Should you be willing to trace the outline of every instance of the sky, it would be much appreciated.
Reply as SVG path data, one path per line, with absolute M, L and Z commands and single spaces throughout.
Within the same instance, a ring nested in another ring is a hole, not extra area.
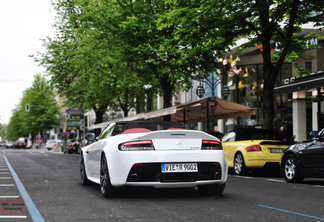
M 37 52 L 45 52 L 45 48 L 42 46 L 43 42 L 39 39 L 43 39 L 48 36 L 53 37 L 55 32 L 52 26 L 54 22 L 55 13 L 50 11 L 52 10 L 51 0 L 0 0 L 1 5 L 0 10 L 0 124 L 8 124 L 13 110 L 20 102 L 24 90 L 32 86 L 32 82 L 35 74 L 45 74 L 45 69 L 37 66 L 33 59 L 27 56 L 37 54 Z

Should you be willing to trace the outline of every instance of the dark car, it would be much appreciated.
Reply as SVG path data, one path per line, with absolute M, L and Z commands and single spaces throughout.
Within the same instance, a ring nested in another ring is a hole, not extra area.
M 301 182 L 306 177 L 324 178 L 324 128 L 320 133 L 314 132 L 310 133 L 314 136 L 312 138 L 295 144 L 285 148 L 281 157 L 281 167 L 282 173 L 284 177 L 287 182 Z
M 14 144 L 14 148 L 26 148 L 26 144 L 27 145 L 25 140 L 21 139 L 17 140 Z

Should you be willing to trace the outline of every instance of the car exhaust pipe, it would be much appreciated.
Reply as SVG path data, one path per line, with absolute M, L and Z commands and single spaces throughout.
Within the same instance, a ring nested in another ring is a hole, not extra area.
M 138 179 L 139 178 L 137 174 L 135 173 L 130 176 L 130 179 L 132 182 L 136 182 Z
M 216 180 L 220 179 L 219 172 L 215 172 L 214 179 L 218 179 Z

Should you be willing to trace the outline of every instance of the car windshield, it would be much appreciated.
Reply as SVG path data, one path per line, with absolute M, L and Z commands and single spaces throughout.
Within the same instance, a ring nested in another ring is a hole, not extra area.
M 180 123 L 166 122 L 147 121 L 146 121 L 140 121 L 136 122 L 130 122 L 125 128 L 125 130 L 130 129 L 139 128 L 143 128 L 151 130 L 151 131 L 166 130 L 174 128 L 183 128 L 181 124 Z
M 243 130 L 237 133 L 237 136 L 236 141 L 243 140 L 282 140 L 280 136 L 276 131 L 266 130 L 259 130 L 255 129 L 253 130 Z

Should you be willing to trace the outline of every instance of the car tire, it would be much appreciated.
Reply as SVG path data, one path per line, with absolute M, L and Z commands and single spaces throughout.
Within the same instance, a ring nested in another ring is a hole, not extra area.
M 283 166 L 282 171 L 282 173 L 286 181 L 289 182 L 293 183 L 302 182 L 304 178 L 300 176 L 300 173 L 297 160 L 295 156 L 291 154 L 288 154 L 284 159 L 282 166 Z
M 242 176 L 247 174 L 248 173 L 248 169 L 245 165 L 244 159 L 242 154 L 241 153 L 237 153 L 235 156 L 234 161 L 234 172 L 236 175 L 240 175 Z
M 220 195 L 225 189 L 226 183 L 222 184 L 218 184 L 202 185 L 198 186 L 198 189 L 201 194 L 206 195 Z
M 90 184 L 90 180 L 87 178 L 85 166 L 84 159 L 83 155 L 81 155 L 80 160 L 80 174 L 81 184 L 84 185 L 88 185 Z
M 103 197 L 107 198 L 115 196 L 116 188 L 111 185 L 108 168 L 107 161 L 105 155 L 103 155 L 101 160 L 100 171 L 100 189 Z

